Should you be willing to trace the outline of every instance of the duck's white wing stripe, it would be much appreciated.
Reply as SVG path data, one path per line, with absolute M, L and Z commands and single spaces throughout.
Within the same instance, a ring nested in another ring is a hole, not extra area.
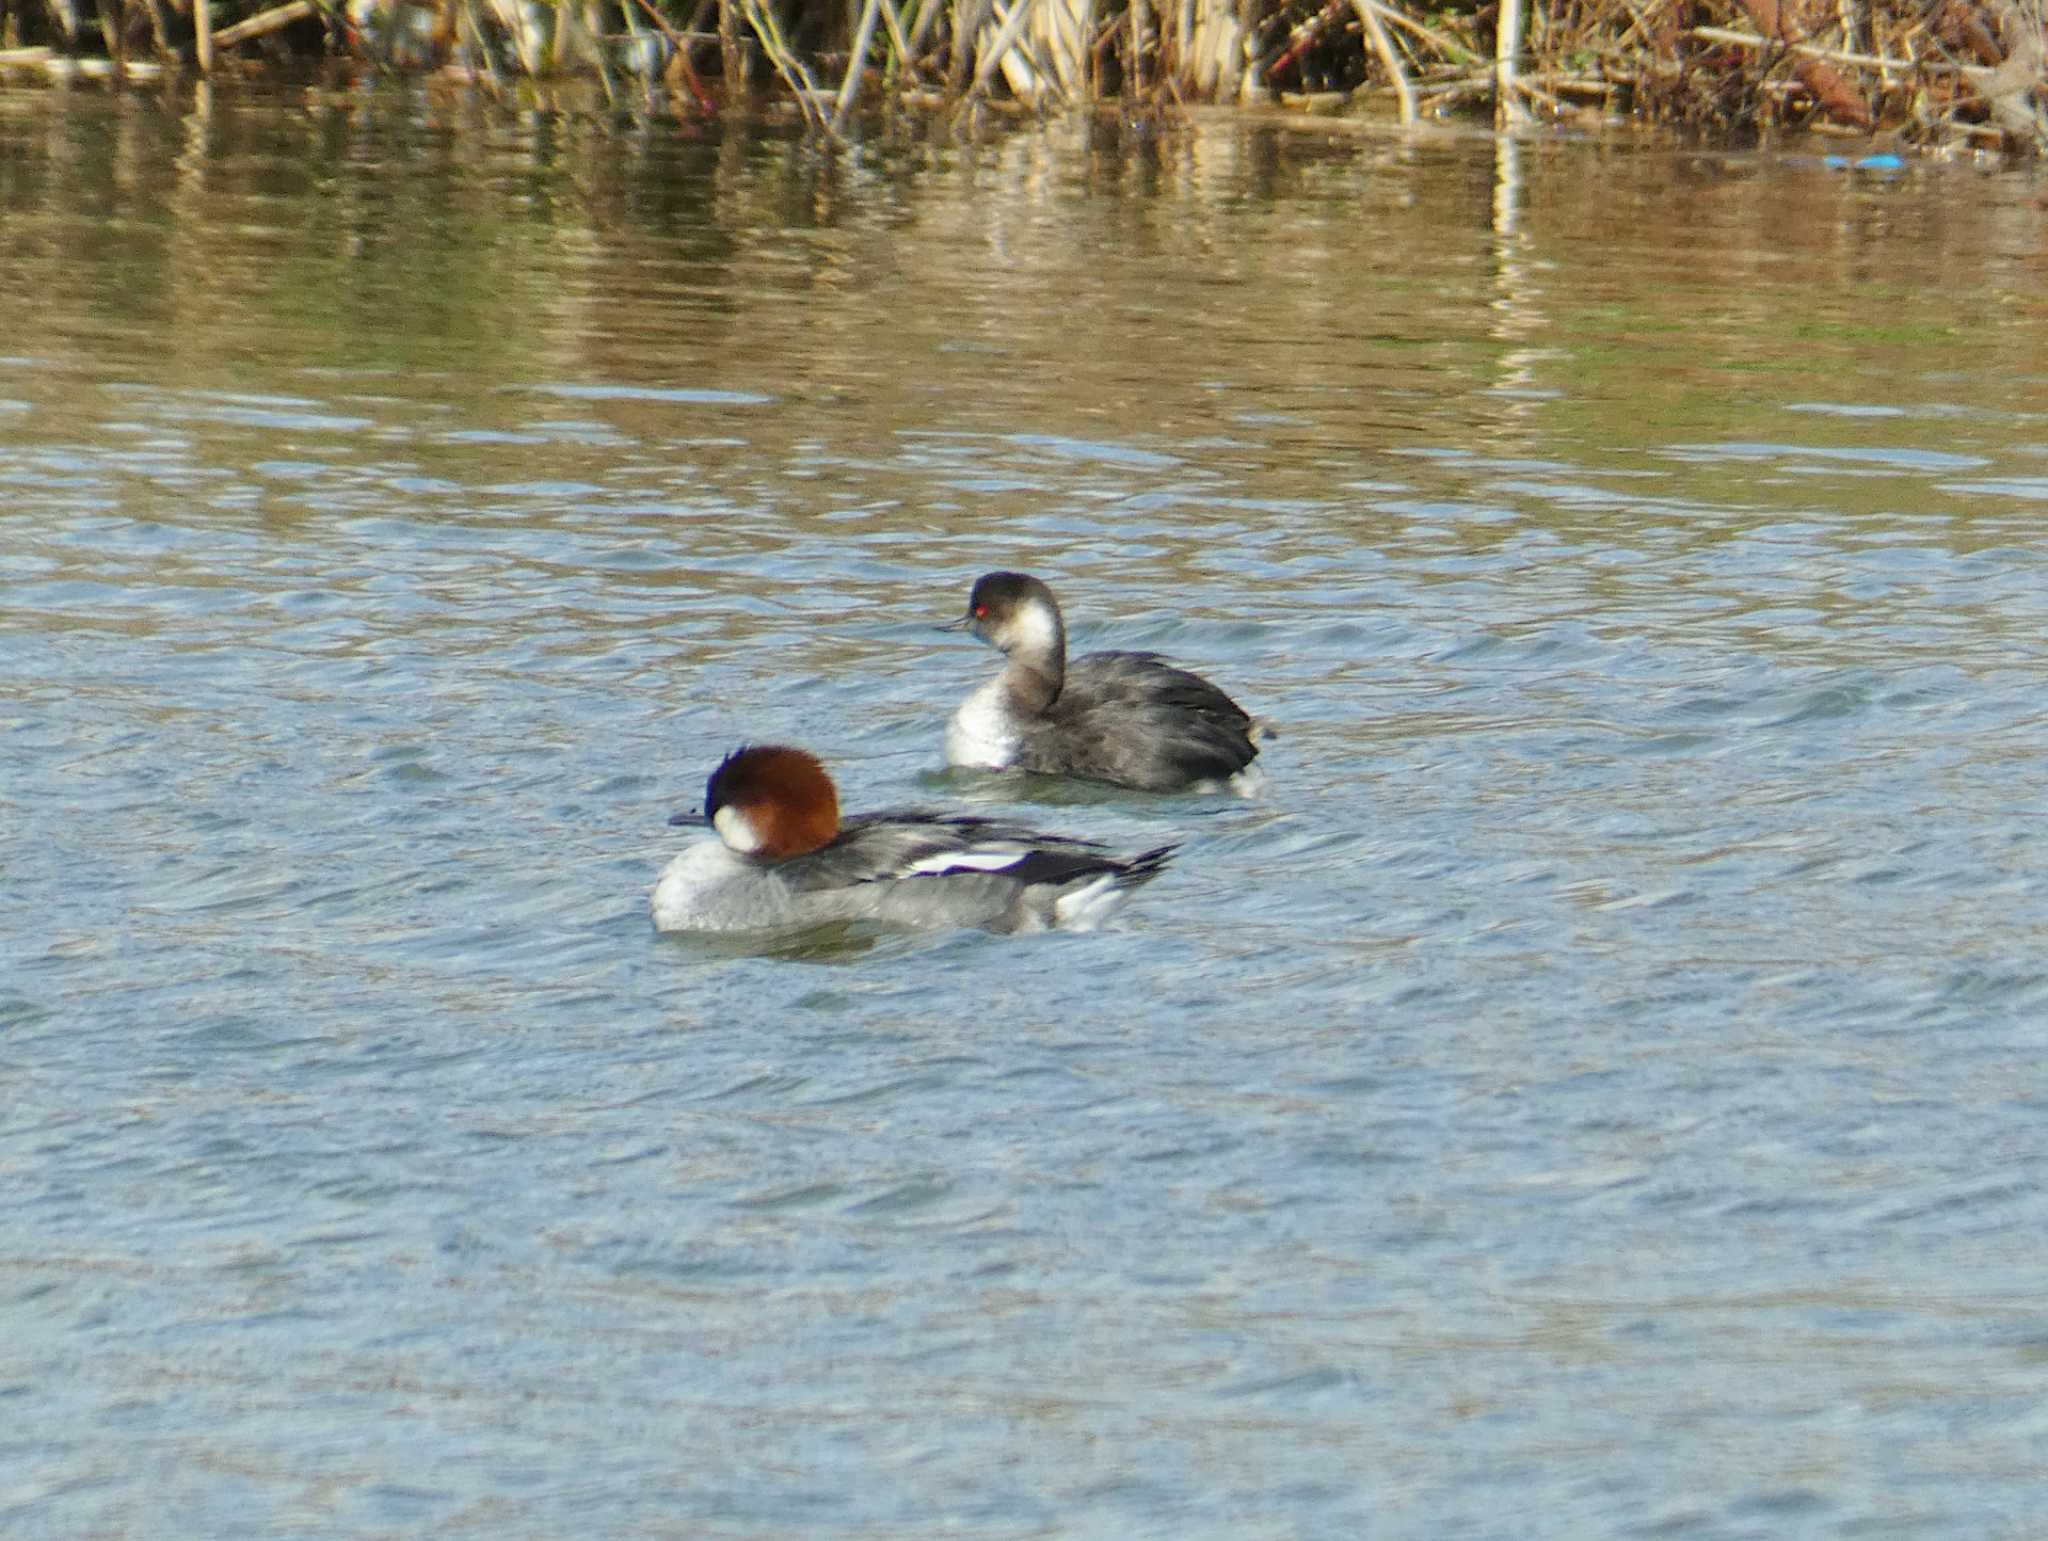
M 941 853 L 919 859 L 906 869 L 908 875 L 933 875 L 959 871 L 1003 871 L 1021 862 L 1028 853 L 1020 850 L 1007 851 L 965 851 Z

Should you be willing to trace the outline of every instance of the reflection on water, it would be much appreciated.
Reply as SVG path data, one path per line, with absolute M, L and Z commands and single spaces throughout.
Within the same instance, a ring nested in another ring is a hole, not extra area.
M 0 95 L 0 284 L 15 300 L 0 363 L 0 883 L 1 1169 L 10 1174 L 7 1534 L 300 1532 L 853 1534 L 1991 1535 L 2038 1496 L 2035 1278 L 2044 1123 L 2028 1073 L 2048 992 L 2038 838 L 2048 392 L 2038 210 L 2019 176 L 1935 167 L 1887 177 L 1633 144 L 1376 135 L 1218 117 L 1152 136 L 1069 123 L 979 145 L 903 125 L 838 158 L 772 139 L 490 111 L 461 94 L 236 90 L 199 115 L 174 96 Z M 1115 930 L 1083 937 L 839 938 L 783 956 L 655 940 L 643 899 L 710 764 L 745 737 L 808 742 L 833 761 L 849 802 L 1008 806 L 1114 842 L 1186 842 Z M 1155 648 L 1192 664 L 1279 725 L 1265 800 L 1171 799 L 940 772 L 942 722 L 994 656 L 932 630 L 995 565 L 1052 577 L 1078 645 Z

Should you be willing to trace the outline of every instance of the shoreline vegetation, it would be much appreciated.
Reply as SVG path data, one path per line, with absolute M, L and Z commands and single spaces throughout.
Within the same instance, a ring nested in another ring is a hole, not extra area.
M 402 71 L 443 72 L 492 88 L 563 75 L 595 78 L 614 105 L 710 118 L 766 89 L 822 140 L 843 139 L 856 112 L 892 101 L 936 109 L 1030 115 L 1101 102 L 1141 111 L 1218 101 L 1398 120 L 1491 116 L 1494 123 L 1648 121 L 1736 139 L 1790 129 L 1842 136 L 1846 149 L 2048 154 L 2048 0 L 285 0 L 0 0 L 0 80 L 25 70 L 56 79 L 148 80 L 191 70 L 208 76 L 325 58 Z

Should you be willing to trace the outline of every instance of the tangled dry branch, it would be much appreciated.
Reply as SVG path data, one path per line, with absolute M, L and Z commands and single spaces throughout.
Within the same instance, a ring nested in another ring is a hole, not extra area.
M 294 0 L 263 6 L 222 0 L 42 0 L 0 0 L 0 65 L 120 78 L 178 68 L 239 68 L 243 60 L 325 54 L 391 68 L 451 70 L 490 83 L 570 72 L 597 76 L 610 94 L 706 115 L 758 86 L 773 86 L 820 136 L 840 136 L 863 98 L 1018 111 L 1103 99 L 1164 106 L 1197 100 L 1278 100 L 1320 111 L 1397 110 L 1402 120 L 1490 108 L 1501 123 L 1532 115 L 1628 115 L 1736 136 L 1792 127 L 1878 136 L 1902 145 L 2048 151 L 2048 0 L 1529 0 L 1294 0 L 416 0 Z

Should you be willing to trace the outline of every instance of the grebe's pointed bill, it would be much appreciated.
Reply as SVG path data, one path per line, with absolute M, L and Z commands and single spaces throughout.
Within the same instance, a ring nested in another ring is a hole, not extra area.
M 709 827 L 710 822 L 701 808 L 695 809 L 680 810 L 670 815 L 666 822 L 670 827 Z
M 987 618 L 987 605 L 976 605 L 976 595 L 970 594 L 968 602 L 962 613 L 952 620 L 934 624 L 937 630 L 952 633 L 973 631 L 977 622 Z

